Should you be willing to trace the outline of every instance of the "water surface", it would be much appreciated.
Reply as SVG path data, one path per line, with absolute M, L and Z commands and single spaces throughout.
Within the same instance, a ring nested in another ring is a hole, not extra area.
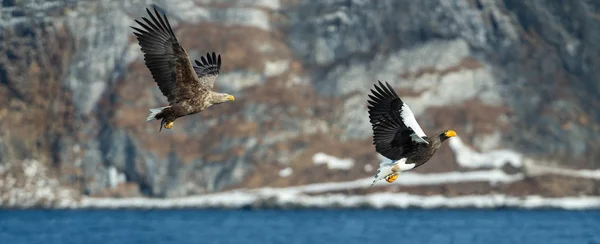
M 524 210 L 17 210 L 0 210 L 0 243 L 88 244 L 119 243 L 227 243 L 235 244 L 256 243 L 315 244 L 326 243 L 481 243 L 489 244 L 512 243 L 569 243 L 600 244 L 600 211 Z

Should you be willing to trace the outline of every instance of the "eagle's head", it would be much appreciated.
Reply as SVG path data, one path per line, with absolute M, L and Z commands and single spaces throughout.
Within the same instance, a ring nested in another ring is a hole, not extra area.
M 225 93 L 219 93 L 215 95 L 212 100 L 213 104 L 217 104 L 235 100 L 235 97 L 232 95 Z
M 458 136 L 457 135 L 457 133 L 453 130 L 447 130 L 443 132 L 440 135 L 440 139 L 442 142 L 452 137 Z

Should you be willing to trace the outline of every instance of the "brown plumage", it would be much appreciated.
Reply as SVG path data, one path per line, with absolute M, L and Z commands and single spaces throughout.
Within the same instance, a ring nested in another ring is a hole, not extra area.
M 378 153 L 393 161 L 381 163 L 373 182 L 384 178 L 391 183 L 397 179 L 398 173 L 416 168 L 427 162 L 435 153 L 440 147 L 444 141 L 451 137 L 456 136 L 456 132 L 452 130 L 444 130 L 435 136 L 431 137 L 426 136 L 414 117 L 414 115 L 408 105 L 402 101 L 391 86 L 386 82 L 385 87 L 379 80 L 379 86 L 375 84 L 375 90 L 371 89 L 372 95 L 368 95 L 371 100 L 368 100 L 368 108 L 369 116 L 373 131 L 373 143 Z
M 145 63 L 150 71 L 162 94 L 167 98 L 169 105 L 164 107 L 151 109 L 146 121 L 161 120 L 160 132 L 164 128 L 170 129 L 177 118 L 197 113 L 202 111 L 213 105 L 234 100 L 232 95 L 212 91 L 215 82 L 219 74 L 221 63 L 221 56 L 214 53 L 201 57 L 201 61 L 195 60 L 196 66 L 192 65 L 187 53 L 180 45 L 172 30 L 166 15 L 160 15 L 158 11 L 154 6 L 154 16 L 148 8 L 146 10 L 150 18 L 142 17 L 143 21 L 135 20 L 142 28 L 132 27 L 143 52 Z

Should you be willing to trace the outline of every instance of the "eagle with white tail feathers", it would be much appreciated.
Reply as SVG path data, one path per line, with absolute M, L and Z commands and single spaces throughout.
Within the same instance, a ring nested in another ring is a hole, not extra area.
M 432 137 L 428 137 L 417 122 L 412 111 L 406 103 L 404 103 L 391 86 L 386 82 L 385 86 L 379 81 L 379 87 L 376 83 L 368 97 L 372 100 L 368 100 L 368 112 L 373 131 L 373 143 L 378 153 L 392 161 L 383 161 L 380 165 L 374 180 L 371 186 L 377 181 L 385 178 L 387 182 L 392 183 L 398 178 L 399 173 L 419 167 L 428 161 L 440 147 L 444 141 L 457 135 L 454 130 L 445 130 Z

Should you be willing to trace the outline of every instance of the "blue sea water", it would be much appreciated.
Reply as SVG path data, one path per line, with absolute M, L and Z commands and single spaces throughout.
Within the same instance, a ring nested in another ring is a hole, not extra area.
M 546 244 L 563 243 L 600 244 L 600 211 L 522 210 L 68 210 L 0 210 L 0 244 L 40 243 L 49 244 L 160 243 L 229 243 L 234 244 L 257 243 L 313 244 L 354 243 L 481 243 L 490 244 L 511 243 Z

